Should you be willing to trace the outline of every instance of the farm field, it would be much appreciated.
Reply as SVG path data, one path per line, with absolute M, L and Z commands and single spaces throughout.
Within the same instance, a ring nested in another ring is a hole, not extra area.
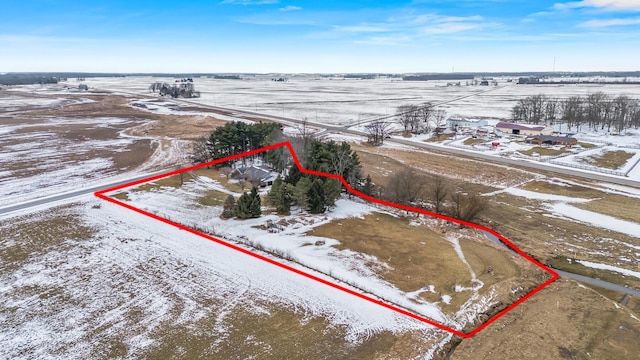
M 523 357 L 545 349 L 548 359 L 565 355 L 625 358 L 640 351 L 634 339 L 640 331 L 637 298 L 631 297 L 628 307 L 620 304 L 620 294 L 592 288 L 562 278 L 471 339 L 462 340 L 408 318 L 302 280 L 294 274 L 281 273 L 187 233 L 158 224 L 129 211 L 86 195 L 56 207 L 43 206 L 0 216 L 0 354 L 3 358 L 64 357 L 83 358 L 96 353 L 104 357 L 259 357 L 440 359 L 453 349 L 451 358 L 477 358 L 477 354 Z M 195 106 L 175 110 L 152 110 L 155 100 L 137 94 L 74 93 L 29 86 L 0 91 L 0 157 L 6 166 L 16 166 L 0 177 L 0 192 L 13 204 L 46 195 L 108 180 L 186 165 L 192 141 L 233 117 L 233 113 L 219 114 Z M 428 180 L 437 174 L 482 193 L 492 205 L 481 216 L 480 223 L 496 229 L 526 252 L 550 266 L 640 289 L 639 189 L 557 175 L 402 146 L 369 147 L 362 139 L 336 136 L 335 140 L 348 139 L 359 154 L 365 174 L 384 187 L 394 173 L 410 166 Z M 371 232 L 394 227 L 416 246 L 423 240 L 412 238 L 412 229 L 432 224 L 410 224 L 409 219 L 380 208 L 362 210 L 363 203 L 350 203 L 342 216 L 321 221 L 303 216 L 291 218 L 291 242 L 278 242 L 256 227 L 246 232 L 264 234 L 264 245 L 306 260 L 322 255 L 341 256 L 348 264 L 377 276 L 388 292 L 405 303 L 437 302 L 441 316 L 462 327 L 467 322 L 454 318 L 470 293 L 446 291 L 453 276 L 456 284 L 470 283 L 471 272 L 442 237 L 436 238 L 438 253 L 446 254 L 456 270 L 449 275 L 431 269 L 425 277 L 406 280 L 405 273 L 385 271 L 385 264 L 396 269 L 410 262 L 384 258 L 378 242 L 360 243 L 358 237 L 371 237 Z M 176 220 L 184 217 L 195 223 L 201 210 L 213 221 L 221 197 L 211 185 L 224 180 L 209 171 L 187 179 L 183 188 L 172 182 L 128 192 L 118 198 L 156 210 Z M 503 285 L 516 275 L 523 276 L 507 252 L 489 242 L 476 248 L 480 236 L 463 232 L 470 239 L 459 243 L 469 265 L 483 285 L 478 295 L 495 285 Z M 504 258 L 505 283 L 491 283 L 484 258 Z M 230 235 L 237 222 L 211 223 L 212 232 Z M 382 260 L 367 268 L 354 253 L 374 255 Z M 261 96 L 263 83 L 245 90 L 248 99 Z M 602 146 L 584 154 L 595 160 L 607 157 Z M 231 90 L 240 83 L 232 80 L 209 80 L 212 88 L 226 82 Z M 118 89 L 115 79 L 88 79 L 88 83 L 113 82 L 105 88 Z M 310 237 L 323 237 L 325 246 L 305 245 Z M 434 254 L 415 252 L 426 261 L 440 260 Z M 416 262 L 407 267 L 407 274 L 427 266 Z M 395 246 L 399 257 L 416 249 Z M 345 117 L 352 105 L 333 109 Z M 135 91 L 128 77 L 121 91 Z M 439 91 L 463 91 L 459 89 L 431 88 L 434 98 Z M 164 206 L 170 199 L 185 206 Z M 398 241 L 388 234 L 377 241 Z M 140 89 L 152 78 L 140 78 Z M 271 88 L 272 97 L 286 95 Z M 149 102 L 148 109 L 131 104 Z M 339 80 L 345 87 L 356 80 Z M 374 108 L 370 116 L 385 115 Z M 276 105 L 266 104 L 278 116 Z M 366 275 L 358 278 L 362 285 L 366 284 Z M 418 291 L 419 302 L 409 295 Z M 609 334 L 604 340 L 597 336 L 603 332 Z M 340 228 L 355 230 L 346 235 Z
M 637 86 L 584 84 L 580 85 L 517 85 L 498 78 L 498 86 L 457 86 L 446 87 L 447 81 L 405 81 L 395 78 L 385 78 L 369 80 L 321 78 L 310 76 L 291 76 L 287 82 L 273 82 L 269 76 L 250 78 L 243 80 L 226 80 L 202 78 L 194 78 L 196 87 L 201 93 L 201 97 L 190 100 L 197 103 L 265 113 L 337 125 L 349 125 L 359 121 L 394 114 L 397 107 L 403 104 L 419 104 L 429 101 L 436 103 L 447 102 L 441 106 L 450 115 L 504 119 L 510 118 L 511 109 L 518 99 L 543 93 L 550 97 L 565 98 L 578 95 L 583 96 L 600 91 L 610 94 L 625 94 L 632 97 L 640 97 L 640 90 Z M 86 82 L 90 87 L 141 94 L 149 94 L 149 85 L 155 81 L 174 82 L 173 78 L 129 77 L 124 78 L 89 78 Z
M 315 215 L 299 210 L 288 216 L 279 216 L 267 205 L 266 214 L 256 219 L 220 219 L 223 201 L 228 194 L 239 197 L 242 193 L 237 185 L 224 180 L 212 170 L 205 170 L 211 177 L 198 175 L 181 183 L 176 176 L 116 192 L 113 196 L 128 204 L 205 233 L 273 255 L 328 276 L 337 281 L 445 325 L 458 330 L 473 328 L 477 318 L 497 305 L 511 303 L 548 279 L 549 275 L 532 264 L 495 245 L 482 234 L 472 229 L 460 229 L 457 225 L 422 216 L 418 217 L 391 207 L 373 204 L 356 198 L 338 200 L 334 208 L 325 214 Z M 349 229 L 349 236 L 344 236 L 343 229 Z M 268 199 L 263 191 L 263 203 Z

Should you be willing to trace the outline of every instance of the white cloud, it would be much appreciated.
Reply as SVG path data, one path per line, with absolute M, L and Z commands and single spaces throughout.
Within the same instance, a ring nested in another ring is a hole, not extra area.
M 379 26 L 363 25 L 359 25 L 345 26 L 333 25 L 334 30 L 341 32 L 357 33 L 360 32 L 365 33 L 386 32 L 390 30 L 386 28 Z
M 563 3 L 557 3 L 553 5 L 553 9 L 560 10 L 591 7 L 600 8 L 607 10 L 621 10 L 640 11 L 640 1 L 636 0 L 583 0 L 579 1 L 575 1 Z
M 260 5 L 275 4 L 279 3 L 279 0 L 224 0 L 219 3 L 223 4 L 244 5 Z
M 373 45 L 396 46 L 405 46 L 410 44 L 414 40 L 410 36 L 404 35 L 390 35 L 388 36 L 374 36 L 364 39 L 353 41 L 353 43 L 367 45 Z
M 292 5 L 288 5 L 279 9 L 281 10 L 279 11 L 297 11 L 302 10 L 302 7 Z
M 636 25 L 640 24 L 640 18 L 627 18 L 623 19 L 617 19 L 597 20 L 593 20 L 587 21 L 581 24 L 581 26 L 590 27 L 602 27 L 617 26 L 632 25 Z
M 481 28 L 480 24 L 450 22 L 452 23 L 443 23 L 432 26 L 423 27 L 421 30 L 422 33 L 427 34 L 451 34 L 466 31 L 477 29 Z

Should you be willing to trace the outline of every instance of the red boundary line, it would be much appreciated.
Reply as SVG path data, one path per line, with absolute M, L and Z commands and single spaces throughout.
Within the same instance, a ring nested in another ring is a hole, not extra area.
M 559 274 L 526 254 L 507 239 L 495 231 L 487 227 L 428 211 L 374 198 L 354 189 L 340 176 L 332 174 L 304 169 L 301 165 L 290 143 L 284 142 L 239 154 L 146 178 L 95 192 L 95 196 L 102 199 L 116 204 L 154 219 L 253 257 L 342 291 L 412 318 L 464 338 L 470 338 L 538 292 L 559 278 Z M 488 232 L 497 237 L 511 249 L 543 270 L 549 273 L 552 277 L 512 304 L 480 325 L 472 331 L 467 333 L 448 327 L 432 320 L 387 303 L 295 268 L 244 248 L 203 233 L 133 206 L 106 195 L 107 193 L 171 176 L 177 174 L 194 170 L 224 162 L 233 160 L 258 153 L 276 149 L 282 147 L 287 147 L 296 165 L 301 172 L 313 175 L 328 177 L 339 180 L 349 192 L 371 202 L 419 213 Z

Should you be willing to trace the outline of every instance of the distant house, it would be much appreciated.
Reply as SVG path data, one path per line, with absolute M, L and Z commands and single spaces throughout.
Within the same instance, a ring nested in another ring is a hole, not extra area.
M 261 187 L 264 187 L 273 185 L 273 181 L 277 178 L 277 174 L 273 173 L 267 169 L 260 168 L 255 166 L 251 166 L 249 167 L 242 167 L 234 169 L 230 174 L 230 178 L 245 180 L 257 184 Z
M 504 134 L 523 135 L 529 136 L 550 135 L 553 133 L 553 128 L 545 126 L 540 126 L 528 125 L 512 123 L 503 122 L 499 122 L 495 127 L 496 131 Z
M 577 145 L 577 139 L 572 137 L 566 136 L 541 135 L 540 135 L 535 136 L 530 136 L 525 139 L 525 142 L 530 143 L 534 143 L 540 145 L 546 144 L 547 145 L 557 145 L 570 146 Z
M 488 125 L 488 123 L 486 120 L 474 119 L 452 118 L 446 119 L 446 125 L 448 128 L 455 129 L 456 127 L 463 128 L 477 128 Z

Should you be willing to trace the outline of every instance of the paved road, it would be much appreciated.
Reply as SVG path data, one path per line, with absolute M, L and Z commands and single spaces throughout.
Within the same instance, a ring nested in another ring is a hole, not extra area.
M 58 201 L 73 198 L 79 196 L 93 193 L 97 191 L 124 184 L 168 172 L 169 170 L 164 170 L 140 175 L 106 184 L 98 185 L 82 189 L 67 193 L 50 196 L 29 201 L 0 208 L 0 215 L 9 213 L 33 207 Z
M 561 174 L 584 179 L 591 180 L 602 181 L 620 185 L 630 186 L 640 188 L 640 181 L 631 179 L 619 178 L 602 174 L 590 173 L 578 171 L 574 169 L 551 166 L 544 163 L 528 161 L 523 159 L 512 159 L 454 148 L 439 146 L 423 142 L 418 142 L 409 140 L 393 138 L 385 140 L 390 143 L 394 143 L 426 149 L 434 151 L 477 159 L 496 163 Z M 309 126 L 326 129 L 327 131 L 339 134 L 346 134 L 366 137 L 367 133 L 346 127 L 326 124 L 280 116 L 244 110 L 240 110 L 209 105 L 193 101 L 180 99 L 167 99 L 169 100 L 203 107 L 226 112 L 231 112 L 240 117 L 243 114 L 249 116 L 255 116 L 275 121 L 302 125 L 304 123 Z

